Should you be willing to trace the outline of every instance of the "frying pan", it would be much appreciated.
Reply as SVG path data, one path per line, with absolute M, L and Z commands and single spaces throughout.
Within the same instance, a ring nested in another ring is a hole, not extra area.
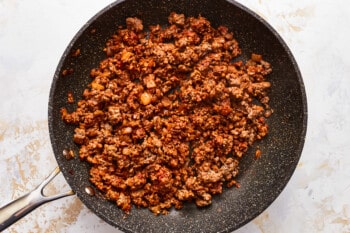
M 253 219 L 266 209 L 279 195 L 289 180 L 294 171 L 301 154 L 305 138 L 307 122 L 307 106 L 305 90 L 299 69 L 288 47 L 272 27 L 256 14 L 243 6 L 233 1 L 217 0 L 126 0 L 113 3 L 94 16 L 76 35 L 66 49 L 59 63 L 53 79 L 49 100 L 48 117 L 50 138 L 55 156 L 60 169 L 71 188 L 86 206 L 105 221 L 125 232 L 231 232 Z M 89 164 L 81 162 L 78 158 L 67 160 L 63 155 L 63 151 L 69 149 L 78 155 L 78 147 L 72 142 L 74 126 L 68 125 L 61 120 L 60 109 L 65 106 L 71 112 L 75 106 L 67 103 L 67 93 L 72 92 L 77 103 L 90 80 L 90 70 L 98 65 L 105 56 L 103 50 L 106 41 L 116 30 L 119 25 L 124 25 L 126 17 L 138 17 L 143 20 L 145 27 L 156 24 L 167 25 L 167 16 L 173 11 L 190 16 L 202 15 L 208 19 L 214 27 L 225 25 L 233 32 L 243 51 L 240 59 L 247 60 L 251 53 L 262 54 L 265 60 L 271 63 L 273 71 L 268 77 L 272 85 L 270 93 L 270 105 L 274 110 L 274 114 L 268 119 L 269 135 L 255 144 L 240 161 L 240 173 L 237 178 L 241 188 L 231 188 L 214 197 L 212 205 L 200 209 L 191 203 L 187 203 L 182 210 L 173 210 L 166 216 L 155 216 L 147 209 L 132 209 L 128 217 L 113 203 L 105 199 L 98 191 L 94 190 L 95 195 L 91 195 L 93 188 L 89 182 Z M 47 180 L 31 193 L 7 205 L 0 210 L 0 231 L 9 225 L 38 205 L 74 193 L 70 192 L 51 197 L 42 196 L 42 188 L 60 171 L 56 169 Z M 257 145 L 263 153 L 259 159 L 254 159 L 254 152 Z M 71 56 L 77 49 L 80 49 L 80 56 Z M 62 75 L 63 70 L 73 71 L 66 75 Z M 90 193 L 85 191 L 88 186 Z

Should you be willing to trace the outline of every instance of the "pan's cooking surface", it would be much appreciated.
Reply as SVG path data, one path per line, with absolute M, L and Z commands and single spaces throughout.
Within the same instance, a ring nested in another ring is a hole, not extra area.
M 150 1 L 128 1 L 116 3 L 102 11 L 89 21 L 78 33 L 66 50 L 56 71 L 50 95 L 49 110 L 49 127 L 51 140 L 57 161 L 66 179 L 86 206 L 107 222 L 127 232 L 230 232 L 258 215 L 275 199 L 285 186 L 293 172 L 298 161 L 303 145 L 306 129 L 306 100 L 303 83 L 297 66 L 291 54 L 285 44 L 275 32 L 257 16 L 238 4 L 224 1 L 163 1 L 152 0 Z M 91 69 L 97 66 L 104 56 L 103 48 L 108 37 L 114 33 L 118 25 L 124 25 L 125 17 L 136 16 L 143 20 L 145 26 L 155 24 L 166 24 L 168 15 L 172 11 L 183 13 L 187 16 L 196 16 L 200 14 L 209 19 L 215 28 L 222 24 L 235 33 L 243 52 L 242 58 L 246 59 L 252 52 L 262 54 L 265 59 L 271 63 L 273 71 L 269 78 L 272 84 L 270 95 L 271 100 L 270 104 L 275 112 L 269 119 L 270 132 L 267 138 L 257 144 L 263 152 L 263 156 L 255 161 L 252 149 L 241 162 L 241 173 L 238 180 L 242 186 L 238 189 L 232 188 L 225 191 L 222 195 L 214 197 L 213 204 L 209 207 L 200 209 L 189 203 L 181 211 L 172 211 L 169 215 L 156 217 L 146 209 L 133 209 L 128 217 L 124 218 L 124 213 L 113 204 L 103 199 L 98 193 L 94 196 L 87 194 L 84 188 L 91 186 L 88 180 L 88 166 L 77 159 L 67 160 L 62 155 L 62 151 L 67 148 L 72 149 L 78 154 L 77 146 L 72 141 L 74 126 L 68 126 L 61 120 L 59 110 L 64 106 L 72 111 L 72 106 L 67 106 L 67 92 L 71 91 L 77 100 L 86 86 L 90 81 L 89 74 Z M 73 69 L 72 73 L 66 76 L 61 75 L 64 69 Z M 82 52 L 76 57 L 70 54 L 78 49 Z

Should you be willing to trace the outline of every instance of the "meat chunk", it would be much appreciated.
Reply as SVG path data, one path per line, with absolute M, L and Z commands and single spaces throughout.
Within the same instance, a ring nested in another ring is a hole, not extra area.
M 143 24 L 141 20 L 135 17 L 130 17 L 126 19 L 126 24 L 128 29 L 136 32 L 140 32 L 143 31 Z
M 185 23 L 185 15 L 183 14 L 178 14 L 174 12 L 173 12 L 169 15 L 168 20 L 170 24 L 175 24 L 179 26 L 183 26 Z

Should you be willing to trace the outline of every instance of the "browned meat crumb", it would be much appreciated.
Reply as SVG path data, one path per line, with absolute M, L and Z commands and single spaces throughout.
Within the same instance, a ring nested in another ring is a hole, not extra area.
M 74 158 L 75 156 L 74 151 L 70 149 L 64 149 L 63 151 L 63 155 L 65 158 L 65 159 L 69 160 Z
M 75 71 L 71 68 L 66 68 L 68 69 L 64 69 L 61 74 L 63 75 L 61 76 L 66 76 L 73 73 Z
M 75 57 L 79 56 L 80 54 L 80 49 L 75 49 L 77 50 L 73 51 L 72 56 Z
M 267 92 L 271 85 L 265 76 L 271 72 L 270 64 L 258 54 L 252 54 L 251 59 L 245 63 L 241 61 L 232 62 L 241 52 L 234 35 L 224 25 L 214 29 L 205 17 L 186 17 L 182 14 L 171 13 L 168 19 L 170 24 L 166 29 L 156 25 L 150 26 L 149 34 L 143 31 L 142 21 L 137 18 L 126 18 L 126 28 L 120 28 L 107 42 L 105 50 L 107 58 L 102 61 L 99 66 L 91 71 L 92 82 L 85 91 L 74 112 L 68 113 L 64 107 L 61 111 L 64 122 L 77 125 L 74 136 L 74 142 L 80 145 L 79 157 L 91 165 L 90 180 L 106 197 L 126 212 L 130 211 L 132 205 L 149 208 L 154 214 L 166 214 L 171 207 L 182 208 L 185 202 L 192 201 L 199 206 L 211 205 L 213 195 L 222 193 L 224 185 L 240 187 L 235 179 L 239 170 L 239 160 L 253 143 L 267 135 L 269 127 L 264 119 L 273 113 L 268 104 L 269 100 Z M 261 152 L 257 149 L 256 156 L 260 156 Z
M 130 17 L 126 19 L 127 30 L 128 29 L 136 32 L 140 32 L 143 31 L 143 25 L 141 20 L 137 18 L 132 18 Z
M 73 93 L 69 91 L 67 94 L 67 103 L 74 103 L 74 98 Z
M 260 158 L 262 153 L 260 149 L 257 149 L 255 153 L 255 157 L 256 159 Z

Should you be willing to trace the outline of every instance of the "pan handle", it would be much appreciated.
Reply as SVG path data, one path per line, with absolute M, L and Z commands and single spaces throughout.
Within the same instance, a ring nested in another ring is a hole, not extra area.
M 44 189 L 49 182 L 61 172 L 58 166 L 40 185 L 39 185 L 32 191 L 25 195 L 15 200 L 0 208 L 0 232 L 2 231 L 26 215 L 30 212 L 38 207 L 43 204 L 66 196 L 74 195 L 74 192 L 71 190 L 65 193 L 59 194 L 52 196 L 45 196 L 43 192 Z

